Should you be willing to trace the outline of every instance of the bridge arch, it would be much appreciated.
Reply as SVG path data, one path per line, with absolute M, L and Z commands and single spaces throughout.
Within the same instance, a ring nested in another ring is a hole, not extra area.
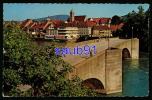
M 82 86 L 86 86 L 92 89 L 104 89 L 104 85 L 103 84 L 99 79 L 95 78 L 90 78 L 88 79 L 87 79 L 82 82 Z
M 123 59 L 127 58 L 131 58 L 131 56 L 129 50 L 127 48 L 123 48 L 125 49 L 122 49 L 122 57 Z

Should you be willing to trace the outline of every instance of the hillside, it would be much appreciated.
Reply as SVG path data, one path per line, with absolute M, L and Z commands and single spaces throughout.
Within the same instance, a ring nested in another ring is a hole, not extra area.
M 65 21 L 71 16 L 68 15 L 53 15 L 55 16 L 50 16 L 51 20 L 56 19 L 62 20 Z M 47 17 L 43 17 L 43 18 L 32 19 L 35 21 L 46 20 Z

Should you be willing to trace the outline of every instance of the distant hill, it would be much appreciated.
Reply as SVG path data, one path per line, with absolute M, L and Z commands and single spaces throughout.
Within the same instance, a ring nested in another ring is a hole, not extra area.
M 55 16 L 50 16 L 51 20 L 56 19 L 62 20 L 65 21 L 71 16 L 68 15 L 53 15 Z M 32 19 L 35 21 L 47 20 L 45 19 L 48 17 L 44 17 L 42 18 Z

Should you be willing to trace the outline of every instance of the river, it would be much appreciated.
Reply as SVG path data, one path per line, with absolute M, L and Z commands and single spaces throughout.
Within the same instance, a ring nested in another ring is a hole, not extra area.
M 123 60 L 123 89 L 122 96 L 148 96 L 149 84 L 149 63 L 148 54 L 146 54 L 140 53 L 140 58 L 138 59 L 134 59 L 136 60 L 129 59 Z
M 123 82 L 122 89 L 123 90 L 122 93 L 117 93 L 106 95 L 99 94 L 99 96 L 110 97 L 126 97 L 124 96 L 133 97 L 141 97 L 148 96 L 149 94 L 149 61 L 148 54 L 142 53 L 140 53 L 140 58 L 138 59 L 124 59 L 122 63 L 122 69 L 123 73 L 121 74 L 123 74 L 122 78 Z
M 130 96 L 128 97 L 132 96 L 136 96 L 139 97 L 148 96 L 149 92 L 149 61 L 148 54 L 143 53 L 139 53 L 140 57 L 139 59 L 127 59 L 123 60 L 122 64 L 123 76 L 122 75 L 123 80 L 122 91 L 123 89 L 122 93 L 117 93 L 106 95 L 99 94 L 98 96 L 107 97 L 111 97 L 115 96 L 113 97 L 121 96 L 119 97 Z M 40 41 L 36 43 L 39 44 L 37 45 L 44 47 L 51 45 L 51 43 L 46 41 Z M 60 44 L 60 45 L 64 45 L 67 43 L 63 42 L 61 43 Z

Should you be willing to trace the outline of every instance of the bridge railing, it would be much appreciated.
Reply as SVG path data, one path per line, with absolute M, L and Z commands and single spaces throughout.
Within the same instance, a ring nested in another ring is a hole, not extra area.
M 65 46 L 68 47 L 75 47 L 77 44 L 79 46 L 88 44 L 98 42 L 103 42 L 101 41 L 105 42 L 103 41 L 108 41 L 107 38 L 99 38 L 101 39 L 96 39 L 92 40 L 84 41 L 76 43 L 69 43 Z M 118 40 L 120 38 L 108 38 L 111 40 Z

